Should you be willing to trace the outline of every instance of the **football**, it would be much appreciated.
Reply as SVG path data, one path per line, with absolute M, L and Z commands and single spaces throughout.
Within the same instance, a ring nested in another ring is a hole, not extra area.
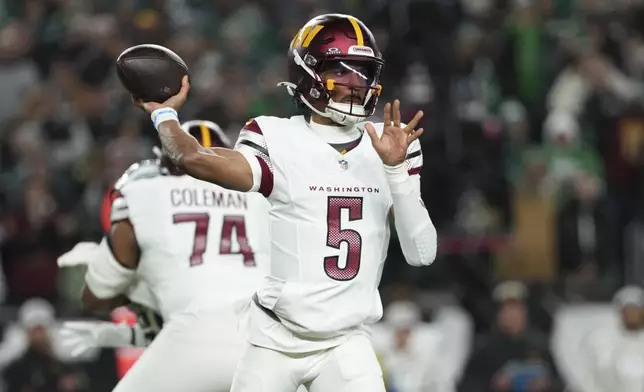
M 116 62 L 117 74 L 123 86 L 137 99 L 147 102 L 155 102 L 162 103 L 172 96 L 177 94 L 180 90 L 183 76 L 188 75 L 188 69 L 184 61 L 175 53 L 169 49 L 158 45 L 144 44 L 128 48 L 120 54 Z

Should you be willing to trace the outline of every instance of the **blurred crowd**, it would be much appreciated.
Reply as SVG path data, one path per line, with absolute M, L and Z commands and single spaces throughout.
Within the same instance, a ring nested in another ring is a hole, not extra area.
M 338 12 L 356 15 L 372 29 L 385 56 L 382 103 L 400 97 L 407 118 L 418 109 L 425 110 L 423 197 L 439 233 L 439 257 L 432 267 L 421 270 L 406 267 L 396 240 L 392 244 L 381 287 L 387 308 L 384 319 L 373 332 L 391 392 L 447 391 L 532 391 L 627 392 L 644 390 L 644 298 L 638 288 L 644 277 L 644 0 L 0 0 L 0 300 L 0 363 L 6 391 L 109 391 L 119 372 L 117 359 L 130 354 L 105 350 L 81 361 L 71 359 L 55 342 L 57 319 L 79 316 L 78 298 L 84 275 L 82 268 L 58 270 L 55 258 L 81 240 L 99 240 L 103 234 L 100 223 L 101 204 L 106 191 L 131 163 L 150 157 L 158 139 L 148 117 L 135 108 L 115 76 L 114 61 L 124 48 L 141 43 L 162 44 L 177 52 L 190 67 L 192 91 L 180 117 L 215 121 L 234 139 L 244 122 L 255 115 L 295 115 L 290 98 L 276 84 L 287 79 L 285 49 L 303 22 L 320 13 Z

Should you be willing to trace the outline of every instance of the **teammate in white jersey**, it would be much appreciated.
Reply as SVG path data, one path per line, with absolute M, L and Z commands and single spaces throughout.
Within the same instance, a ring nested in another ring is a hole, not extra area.
M 234 150 L 222 149 L 206 150 L 180 128 L 176 111 L 185 101 L 190 86 L 186 76 L 180 93 L 162 104 L 137 102 L 139 106 L 150 113 L 163 145 L 175 163 L 190 175 L 234 190 L 261 193 L 270 201 L 271 247 L 271 273 L 257 292 L 250 310 L 250 343 L 235 376 L 232 392 L 293 392 L 302 384 L 312 391 L 384 391 L 381 371 L 365 328 L 382 316 L 382 308 L 378 287 L 390 237 L 388 218 L 394 218 L 401 247 L 408 263 L 415 266 L 428 266 L 435 258 L 437 246 L 436 230 L 421 200 L 419 174 L 422 164 L 422 152 L 417 139 L 423 129 L 415 130 L 423 112 L 418 112 L 408 125 L 402 125 L 398 100 L 385 106 L 384 123 L 374 124 L 365 121 L 374 111 L 381 88 L 379 82 L 383 61 L 372 34 L 362 22 L 348 15 L 331 14 L 315 17 L 301 29 L 289 47 L 290 81 L 282 84 L 309 114 L 290 118 L 258 117 L 246 123 Z
M 114 390 L 119 392 L 142 391 L 229 391 L 237 363 L 242 354 L 246 339 L 238 327 L 236 308 L 246 305 L 268 271 L 268 203 L 259 195 L 235 192 L 182 174 L 164 155 L 159 162 L 147 162 L 133 166 L 115 185 L 116 197 L 112 201 L 111 216 L 112 228 L 89 263 L 83 298 L 85 308 L 97 311 L 110 309 L 125 302 L 120 295 L 127 294 L 134 298 L 148 286 L 152 296 L 147 302 L 156 304 L 164 325 L 152 343 Z M 145 344 L 144 329 L 101 324 L 75 323 L 67 325 L 67 339 L 76 337 L 78 345 L 94 338 L 94 345 Z M 199 137 L 204 147 L 228 145 L 226 137 L 215 124 L 200 121 L 184 124 L 184 130 Z

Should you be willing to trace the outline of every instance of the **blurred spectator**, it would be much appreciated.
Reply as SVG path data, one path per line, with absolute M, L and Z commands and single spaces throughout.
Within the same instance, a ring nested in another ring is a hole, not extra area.
M 511 391 L 533 391 L 546 392 L 562 390 L 558 378 L 549 350 L 547 338 L 531 328 L 526 304 L 527 288 L 519 282 L 503 282 L 495 289 L 494 295 L 499 307 L 495 326 L 492 332 L 477 340 L 459 390 L 463 392 L 488 391 L 492 392 Z
M 125 117 L 120 127 L 115 138 L 110 141 L 105 147 L 105 161 L 111 163 L 106 169 L 113 183 L 132 163 L 148 158 L 152 158 L 152 141 L 142 137 L 141 128 L 137 117 L 133 116 Z
M 459 27 L 457 37 L 457 71 L 455 83 L 456 89 L 455 99 L 458 104 L 457 114 L 460 121 L 467 122 L 482 123 L 491 113 L 499 103 L 500 89 L 494 73 L 494 66 L 484 50 L 482 32 L 475 25 L 465 24 Z
M 52 158 L 47 162 L 51 165 L 51 169 L 67 168 L 87 158 L 92 144 L 92 136 L 84 118 L 75 113 L 73 108 L 69 103 L 60 101 L 60 97 L 52 90 L 40 91 L 37 97 L 31 98 L 39 102 L 30 111 L 22 124 L 18 126 L 15 132 L 22 135 L 30 134 L 32 138 L 37 139 L 41 145 L 46 145 Z
M 421 312 L 419 307 L 412 302 L 395 302 L 388 306 L 385 312 L 385 323 L 392 331 L 393 335 L 388 347 L 380 349 L 379 353 L 386 372 L 388 388 L 400 392 L 417 392 L 429 389 L 442 390 L 440 384 L 432 383 L 429 377 L 440 375 L 432 365 L 436 358 L 441 337 L 437 331 L 427 329 L 427 324 L 421 322 Z
M 565 200 L 570 192 L 570 188 L 574 179 L 581 175 L 590 175 L 603 180 L 603 166 L 597 153 L 581 139 L 579 125 L 576 119 L 568 112 L 558 111 L 550 114 L 544 125 L 544 145 L 524 152 L 522 163 L 523 177 L 518 180 L 517 186 L 532 189 L 547 197 L 555 197 L 560 200 Z
M 465 359 L 469 349 L 471 329 L 471 324 L 466 316 L 456 309 L 444 308 L 434 313 L 429 321 L 423 321 L 422 311 L 416 303 L 406 300 L 400 300 L 390 303 L 385 310 L 383 322 L 374 326 L 373 337 L 374 345 L 383 367 L 388 391 L 403 392 L 419 392 L 423 391 L 446 392 L 454 391 L 463 368 Z
M 524 106 L 518 100 L 507 100 L 500 105 L 499 110 L 499 114 L 505 126 L 508 142 L 506 154 L 506 175 L 508 179 L 513 182 L 518 181 L 521 175 L 521 157 L 528 147 L 530 139 L 530 126 L 528 114 Z
M 457 163 L 459 175 L 457 180 L 453 181 L 458 188 L 460 194 L 454 199 L 456 210 L 452 227 L 460 233 L 471 235 L 483 235 L 498 232 L 507 228 L 508 217 L 507 188 L 505 180 L 502 137 L 503 125 L 496 115 L 501 100 L 499 84 L 495 74 L 494 65 L 486 48 L 484 34 L 475 24 L 464 23 L 459 26 L 456 36 L 456 57 L 454 63 L 454 80 L 453 97 L 455 105 L 457 124 L 453 132 L 446 133 L 446 148 L 450 159 Z
M 543 105 L 552 71 L 556 63 L 556 53 L 553 49 L 553 43 L 546 28 L 546 23 L 548 15 L 547 2 L 532 0 L 511 0 L 507 2 L 509 10 L 507 17 L 503 25 L 503 32 L 501 48 L 496 65 L 499 71 L 499 79 L 503 96 L 516 97 L 527 109 L 530 114 L 531 130 L 538 130 L 544 115 Z
M 500 219 L 498 214 L 485 198 L 485 194 L 478 188 L 470 184 L 463 192 L 457 202 L 457 212 L 455 218 L 455 224 L 461 234 L 478 235 L 497 232 L 500 226 Z
M 640 287 L 628 286 L 620 290 L 615 296 L 614 303 L 619 312 L 619 322 L 604 325 L 590 332 L 583 342 L 580 360 L 585 368 L 584 391 L 595 392 L 636 392 L 644 389 L 644 292 Z
M 0 126 L 21 111 L 30 91 L 38 87 L 39 75 L 35 65 L 26 55 L 30 49 L 32 40 L 29 29 L 24 24 L 17 21 L 13 21 L 0 28 L 0 86 L 2 86 L 4 99 L 0 100 Z
M 600 180 L 592 175 L 584 174 L 576 177 L 573 181 L 573 193 L 571 198 L 564 202 L 558 213 L 557 233 L 558 243 L 559 267 L 562 278 L 566 280 L 566 291 L 567 299 L 571 300 L 577 297 L 600 300 L 609 298 L 619 284 L 622 264 L 618 260 L 618 228 L 616 216 L 604 195 Z
M 576 56 L 573 64 L 564 69 L 558 76 L 549 93 L 547 106 L 551 110 L 561 110 L 566 111 L 576 116 L 582 115 L 593 96 L 600 100 L 600 108 L 606 115 L 613 115 L 620 110 L 626 109 L 627 105 L 641 99 L 641 84 L 624 74 L 605 57 L 595 52 L 582 42 L 577 42 L 581 47 L 572 49 Z
M 42 300 L 36 299 L 27 302 L 20 308 L 19 321 L 27 336 L 27 344 L 25 353 L 5 370 L 8 392 L 22 392 L 26 391 L 41 392 L 79 392 L 88 390 L 83 387 L 83 378 L 70 367 L 59 360 L 54 342 L 54 311 L 51 305 Z
M 50 180 L 43 171 L 28 178 L 19 202 L 6 222 L 5 229 L 8 233 L 2 248 L 2 260 L 8 279 L 8 300 L 14 303 L 19 303 L 30 297 L 39 296 L 55 302 L 57 296 L 56 278 L 57 272 L 56 259 L 64 243 L 64 237 L 68 232 L 69 227 L 65 227 L 69 223 L 64 215 L 60 214 L 56 201 L 52 194 Z

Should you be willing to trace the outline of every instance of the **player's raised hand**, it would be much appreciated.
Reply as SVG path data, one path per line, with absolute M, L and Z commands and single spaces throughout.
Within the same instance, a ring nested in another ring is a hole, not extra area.
M 394 166 L 404 163 L 409 145 L 423 133 L 423 128 L 416 130 L 416 127 L 423 116 L 423 111 L 418 111 L 414 117 L 404 128 L 401 123 L 400 104 L 400 100 L 395 100 L 393 104 L 393 116 L 392 113 L 392 104 L 386 103 L 384 110 L 384 122 L 382 135 L 379 138 L 372 124 L 366 124 L 366 130 L 370 137 L 374 148 L 385 165 Z
M 180 91 L 175 95 L 171 97 L 163 103 L 151 102 L 143 102 L 134 98 L 132 98 L 134 104 L 150 114 L 155 110 L 161 108 L 168 107 L 172 108 L 177 111 L 181 108 L 187 99 L 189 90 L 190 90 L 190 85 L 188 76 L 187 75 L 182 78 L 182 85 Z

